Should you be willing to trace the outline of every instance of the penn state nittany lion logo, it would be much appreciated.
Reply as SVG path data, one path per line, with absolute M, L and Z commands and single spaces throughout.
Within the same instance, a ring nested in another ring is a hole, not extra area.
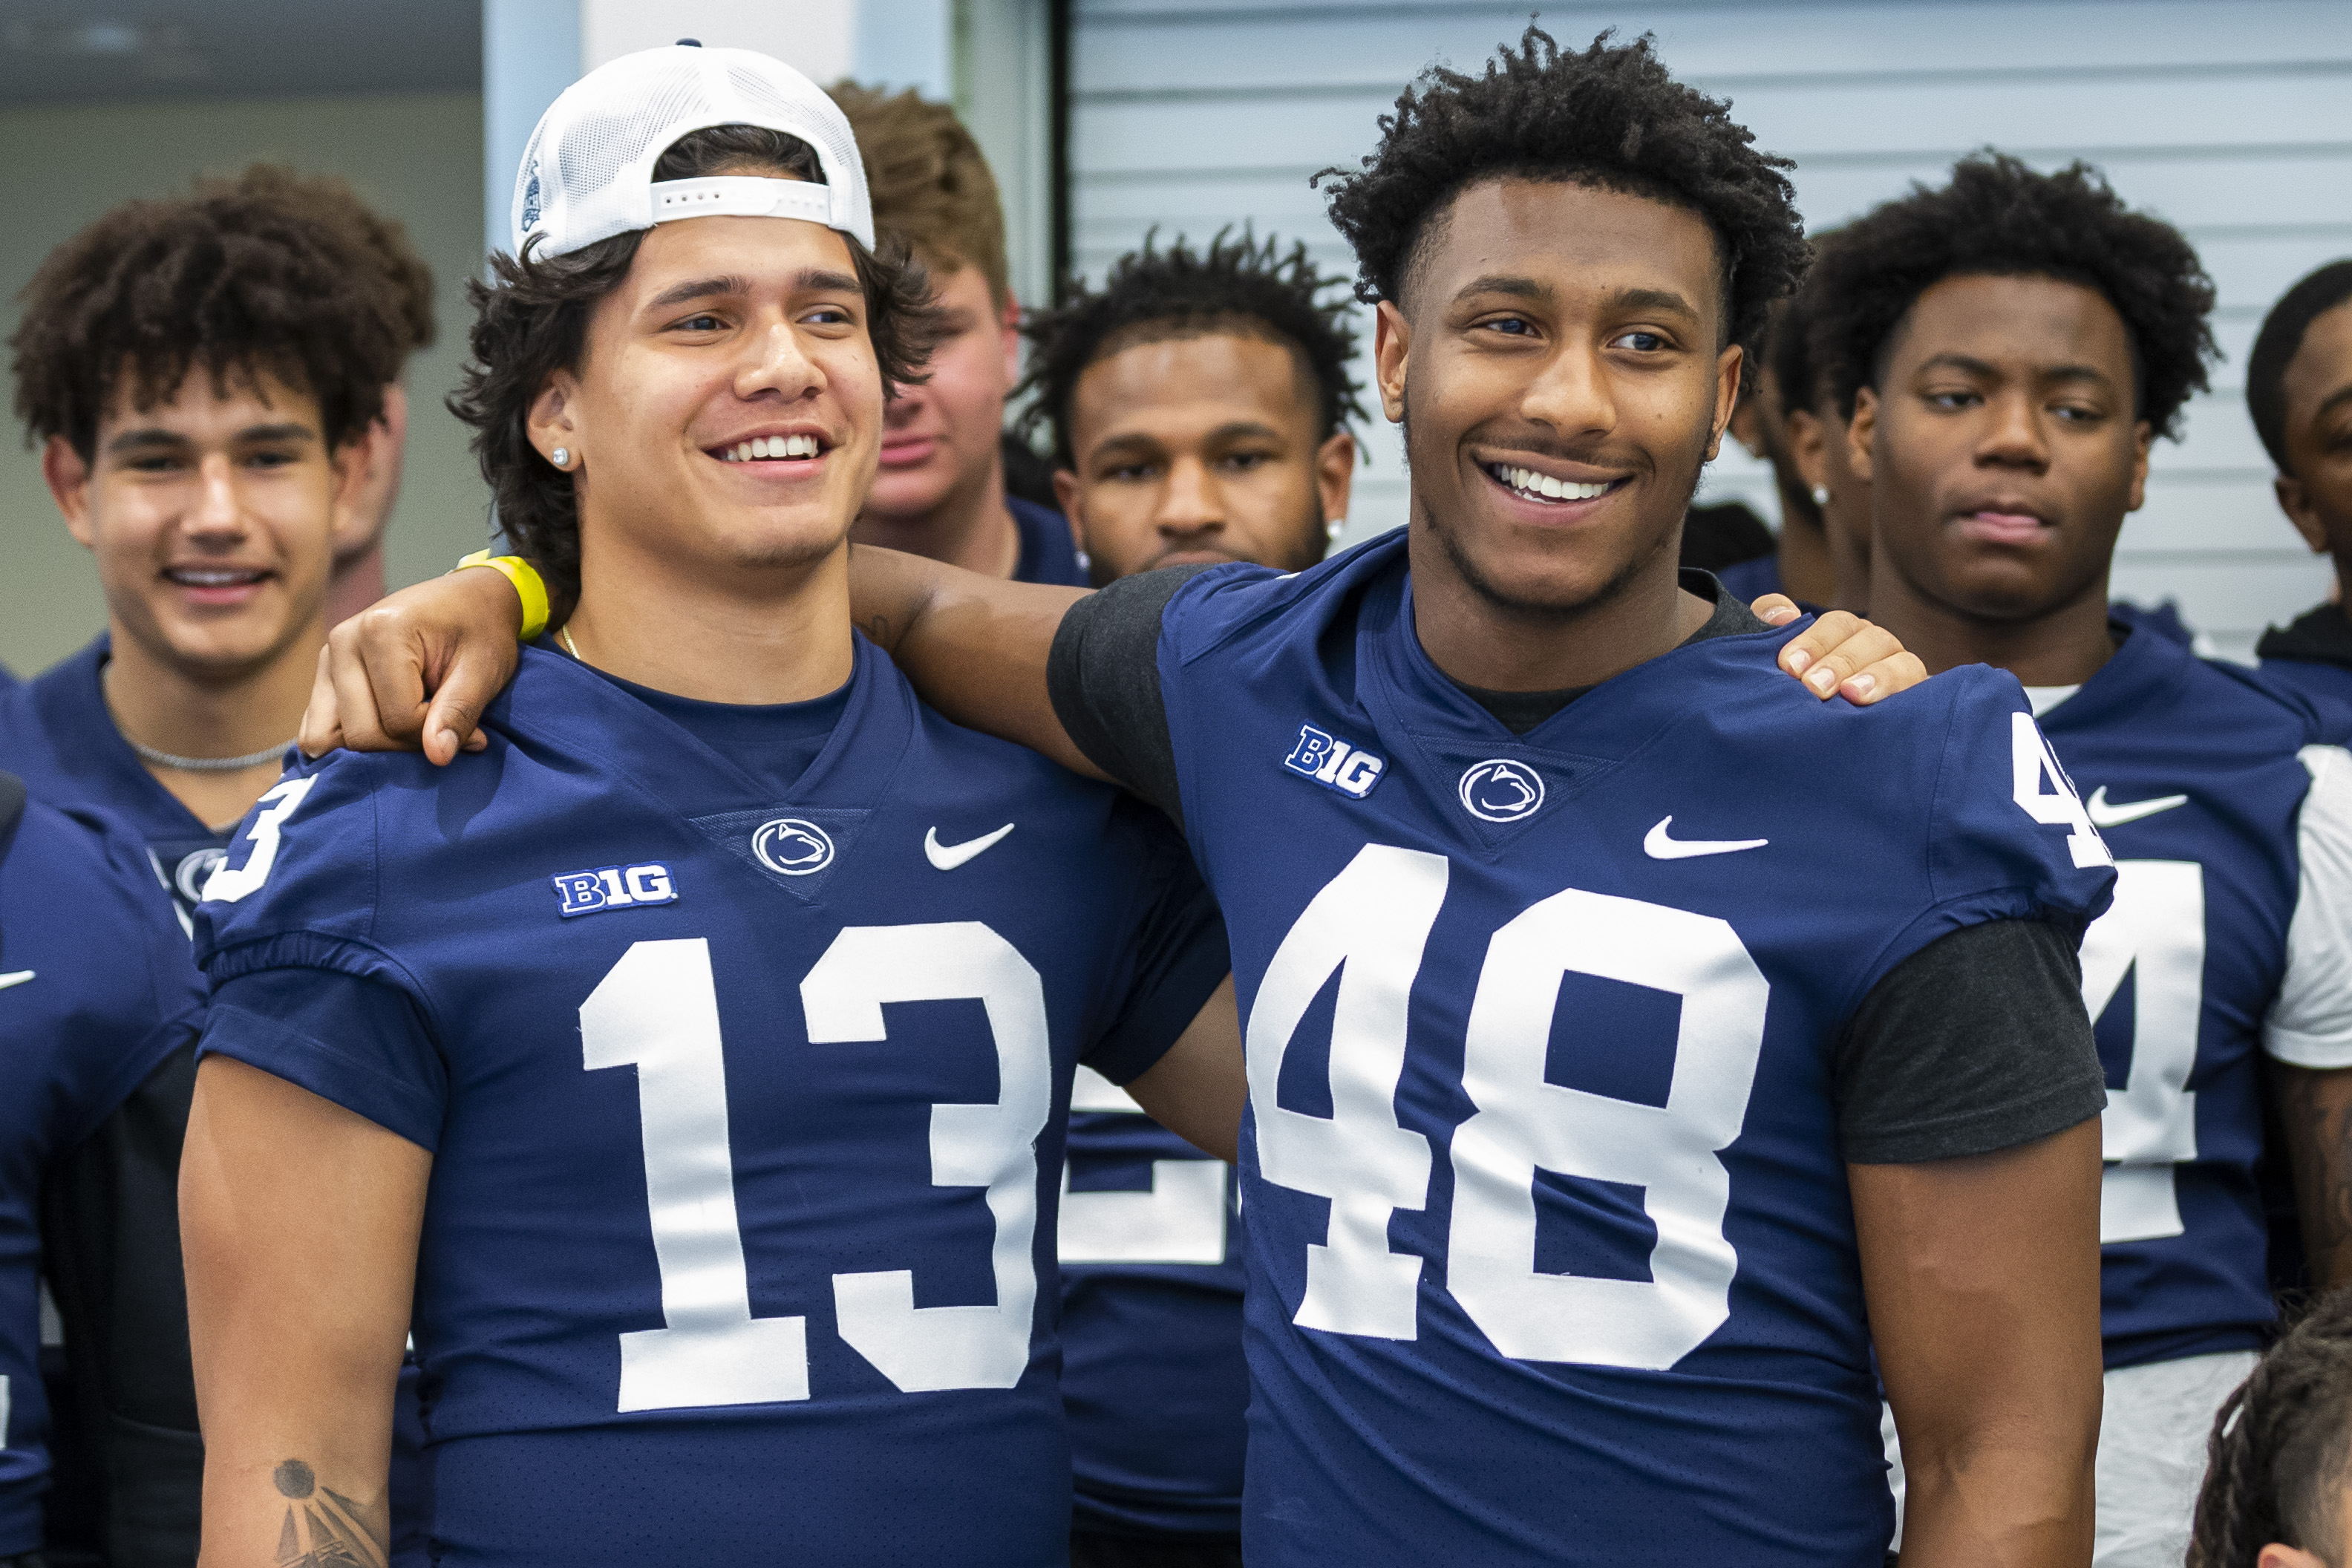
M 804 876 L 824 869 L 835 857 L 835 846 L 822 826 L 801 818 L 781 817 L 763 823 L 751 837 L 751 849 L 761 864 L 782 876 Z
M 1466 811 L 1489 822 L 1507 823 L 1523 819 L 1541 807 L 1544 798 L 1544 784 L 1540 775 L 1528 766 L 1506 759 L 1490 759 L 1473 765 L 1463 774 L 1457 793 Z
M 521 226 L 527 236 L 536 225 L 541 214 L 541 193 L 539 176 L 539 160 L 534 156 L 527 171 L 521 218 Z
M 171 879 L 181 900 L 190 905 L 202 901 L 204 887 L 213 873 L 226 858 L 226 850 L 215 847 L 207 847 L 191 852 L 179 860 Z

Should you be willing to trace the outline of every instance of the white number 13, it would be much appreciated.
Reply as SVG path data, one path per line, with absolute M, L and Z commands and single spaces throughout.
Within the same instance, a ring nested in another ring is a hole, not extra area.
M 992 1219 L 993 1305 L 914 1307 L 911 1269 L 837 1274 L 831 1277 L 841 1337 L 902 1391 L 1013 1386 L 1026 1368 L 1035 1300 L 1036 1142 L 1051 1113 L 1051 1056 L 1042 984 L 1034 968 L 1006 941 L 982 923 L 845 928 L 801 984 L 811 1045 L 886 1040 L 885 1003 L 977 998 L 983 1004 L 997 1055 L 1000 1094 L 995 1103 L 932 1105 L 929 1142 L 933 1185 L 984 1187 Z M 695 939 L 635 942 L 579 1010 L 587 1069 L 636 1066 L 651 1236 L 660 1280 L 664 1326 L 621 1334 L 620 1412 L 798 1400 L 809 1398 L 804 1317 L 753 1318 L 734 1189 L 723 1053 L 708 942 Z

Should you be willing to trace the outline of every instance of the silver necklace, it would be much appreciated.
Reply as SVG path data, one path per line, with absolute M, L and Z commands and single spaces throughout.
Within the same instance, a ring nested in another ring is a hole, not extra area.
M 180 756 L 151 747 L 125 735 L 125 739 L 138 756 L 148 763 L 172 770 L 203 773 L 238 772 L 278 760 L 296 742 L 292 740 L 242 756 L 224 758 L 198 758 Z

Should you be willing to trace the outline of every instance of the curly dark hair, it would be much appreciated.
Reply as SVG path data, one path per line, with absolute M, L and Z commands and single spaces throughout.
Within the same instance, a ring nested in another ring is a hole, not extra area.
M 287 165 L 258 163 L 247 168 L 233 181 L 200 179 L 198 194 L 236 193 L 280 200 L 307 213 L 312 219 L 341 227 L 353 249 L 376 263 L 406 330 L 411 353 L 430 346 L 437 335 L 433 297 L 434 273 L 409 238 L 404 225 L 366 205 L 346 181 L 331 175 L 307 174 Z
M 380 416 L 384 385 L 394 379 L 416 336 L 404 293 L 346 215 L 360 205 L 344 188 L 333 212 L 314 213 L 303 196 L 315 184 L 279 171 L 255 170 L 235 182 L 206 181 L 190 196 L 128 203 L 107 213 L 50 253 L 22 293 L 22 322 L 12 338 L 16 410 L 31 443 L 61 435 L 86 461 L 93 457 L 99 424 L 127 390 L 131 408 L 143 412 L 170 397 L 199 368 L 208 373 L 216 395 L 264 374 L 316 400 L 326 442 L 336 447 Z
M 528 412 L 551 374 L 581 364 L 591 309 L 626 278 L 646 230 L 620 234 L 555 258 L 541 258 L 530 245 L 520 258 L 497 252 L 489 259 L 495 281 L 469 280 L 467 293 L 478 314 L 469 340 L 472 359 L 446 406 L 476 432 L 471 445 L 492 492 L 498 524 L 517 551 L 535 563 L 560 601 L 577 595 L 579 559 L 578 511 L 572 477 L 551 465 L 530 442 Z M 941 333 L 941 321 L 927 274 L 902 242 L 886 238 L 877 253 L 845 233 L 867 305 L 868 331 L 887 395 L 924 379 L 921 368 Z M 816 152 L 798 138 L 756 126 L 729 125 L 692 132 L 667 150 L 651 176 L 664 182 L 743 173 L 780 174 L 824 184 Z
M 2263 1546 L 2276 1542 L 2332 1558 L 2332 1543 L 2342 1539 L 2335 1505 L 2352 1461 L 2352 1289 L 2325 1295 L 2263 1357 L 2248 1379 L 2223 1402 L 2208 1439 L 2209 1467 L 2197 1500 L 2187 1562 L 2189 1568 L 2255 1568 Z
M 1811 350 L 1846 416 L 1860 387 L 1876 384 L 1886 344 L 1917 298 L 1937 282 L 1959 275 L 2047 277 L 2100 292 L 2121 316 L 2133 347 L 2138 412 L 2158 434 L 2178 439 L 2179 415 L 2190 395 L 2208 387 L 2208 365 L 2219 353 L 2207 320 L 2215 303 L 2215 289 L 2189 242 L 2168 223 L 2126 207 L 2096 170 L 2079 161 L 2053 174 L 2040 174 L 2012 156 L 1985 151 L 1956 163 L 1949 184 L 1933 190 L 1916 183 L 1911 195 L 1883 204 L 1849 226 L 1816 264 L 1813 287 L 1819 302 Z
M 1330 181 L 1328 216 L 1354 248 L 1361 270 L 1356 296 L 1367 303 L 1401 300 L 1434 220 L 1467 185 L 1503 176 L 1577 183 L 1678 205 L 1704 218 L 1716 237 L 1722 267 L 1725 340 L 1746 350 L 1742 384 L 1750 384 L 1769 304 L 1791 290 L 1805 268 L 1806 249 L 1786 170 L 1792 162 L 1755 151 L 1751 132 L 1730 119 L 1727 106 L 1673 79 L 1645 36 L 1623 46 L 1603 31 L 1585 51 L 1562 53 L 1549 35 L 1530 25 L 1516 48 L 1505 45 L 1480 78 L 1433 66 L 1399 97 L 1393 113 L 1381 117 L 1381 143 L 1358 172 L 1324 169 L 1314 182 Z
M 1092 363 L 1139 343 L 1219 331 L 1265 338 L 1291 351 L 1315 388 L 1318 439 L 1367 418 L 1349 366 L 1357 342 L 1347 300 L 1324 300 L 1323 294 L 1341 282 L 1316 270 L 1302 241 L 1284 251 L 1275 237 L 1258 243 L 1246 229 L 1237 239 L 1225 228 L 1204 249 L 1191 249 L 1181 236 L 1163 251 L 1149 233 L 1142 247 L 1118 259 L 1098 291 L 1075 283 L 1062 305 L 1032 313 L 1023 328 L 1032 348 L 1031 369 L 1015 396 L 1035 394 L 1017 428 L 1024 437 L 1045 426 L 1059 466 L 1075 467 L 1069 413 L 1079 378 Z
M 1810 411 L 1815 407 L 1821 395 L 1820 370 L 1811 349 L 1812 326 L 1820 310 L 1820 257 L 1841 239 L 1844 231 L 1840 228 L 1810 237 L 1814 263 L 1801 284 L 1774 310 L 1762 354 L 1774 377 L 1784 408 Z
M 2279 473 L 2291 474 L 2285 443 L 2286 409 L 2284 379 L 2287 367 L 2298 351 L 2313 321 L 2352 297 L 2352 258 L 2326 264 L 2292 286 L 2264 317 L 2248 358 L 2245 395 L 2252 424 Z

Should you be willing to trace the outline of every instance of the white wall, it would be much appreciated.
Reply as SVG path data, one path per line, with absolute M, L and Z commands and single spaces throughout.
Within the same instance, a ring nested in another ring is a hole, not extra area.
M 388 578 L 397 586 L 436 574 L 487 537 L 487 492 L 467 446 L 467 432 L 441 405 L 457 383 L 468 318 L 462 289 L 480 254 L 481 100 L 465 92 L 25 108 L 0 110 L 0 338 L 15 331 L 19 293 L 49 249 L 121 200 L 180 193 L 198 173 L 234 174 L 255 161 L 272 160 L 349 178 L 362 197 L 402 222 L 436 274 L 439 341 L 409 363 L 411 431 L 400 500 L 387 536 Z M 21 675 L 39 669 L 79 646 L 104 624 L 104 610 L 88 555 L 69 539 L 41 481 L 37 456 L 16 438 L 0 440 L 0 660 Z
M 2294 538 L 2268 494 L 2269 468 L 2242 409 L 2241 367 L 2263 309 L 2297 276 L 2352 249 L 2352 13 L 2340 0 L 2042 0 L 2034 4 L 1644 4 L 1544 7 L 1542 26 L 1576 47 L 1604 26 L 1654 32 L 1664 58 L 1685 80 L 1726 99 L 1765 148 L 1796 157 L 1799 199 L 1812 228 L 1833 226 L 1981 145 L 1999 145 L 2046 168 L 2082 156 L 2102 165 L 2123 195 L 2184 227 L 2221 288 L 2216 331 L 2229 357 L 2176 445 L 2159 442 L 2148 505 L 2126 526 L 2115 578 L 2119 595 L 2179 599 L 2188 616 L 2231 649 L 2323 596 L 2327 573 Z M 1526 24 L 1528 6 L 1406 1 L 1369 10 L 1343 0 L 1289 0 L 1277 11 L 1226 0 L 1077 0 L 1073 61 L 1074 249 L 1092 275 L 1150 226 L 1203 237 L 1229 220 L 1308 239 L 1319 262 L 1344 273 L 1349 259 L 1306 182 L 1317 168 L 1358 160 L 1375 144 L 1375 121 L 1411 75 L 1437 58 L 1471 70 Z M 1359 487 L 1355 536 L 1402 520 L 1404 476 L 1393 432 L 1381 428 Z M 1774 515 L 1769 473 L 1733 451 L 1707 484 Z

